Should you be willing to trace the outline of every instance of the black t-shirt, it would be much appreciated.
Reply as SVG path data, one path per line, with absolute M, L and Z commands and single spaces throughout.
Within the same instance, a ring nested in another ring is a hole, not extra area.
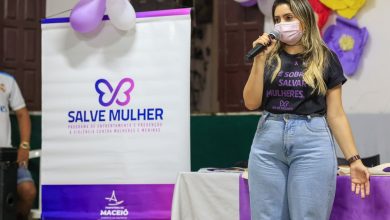
M 281 69 L 277 76 L 271 84 L 272 75 L 274 70 L 274 66 L 266 66 L 264 73 L 264 89 L 261 109 L 277 114 L 286 113 L 301 115 L 319 114 L 323 115 L 326 114 L 326 96 L 318 94 L 318 91 L 315 91 L 303 81 L 304 68 L 302 56 L 298 54 L 294 55 L 289 54 L 283 50 L 279 53 L 281 60 Z M 332 52 L 333 56 L 329 54 L 328 64 L 324 71 L 324 80 L 328 89 L 331 89 L 338 85 L 345 83 L 346 79 L 343 73 L 342 67 L 336 54 Z

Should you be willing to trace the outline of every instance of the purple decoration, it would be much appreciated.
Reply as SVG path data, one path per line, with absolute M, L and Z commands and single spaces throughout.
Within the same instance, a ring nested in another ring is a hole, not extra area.
M 330 220 L 355 219 L 364 220 L 385 219 L 389 219 L 390 213 L 390 176 L 370 176 L 370 195 L 364 199 L 362 199 L 358 196 L 351 192 L 351 185 L 350 176 L 338 176 L 337 179 L 336 191 L 336 195 Z
M 387 167 L 382 170 L 385 172 L 390 172 L 390 167 Z
M 364 199 L 362 199 L 351 191 L 351 183 L 350 176 L 338 176 L 337 179 L 336 193 L 330 220 L 352 220 L 350 219 L 363 220 L 390 219 L 390 176 L 370 176 L 370 195 Z M 250 220 L 250 203 L 248 193 L 249 193 L 249 189 L 247 181 L 240 178 L 239 188 L 240 212 L 248 212 L 246 213 L 240 213 L 240 220 Z
M 324 34 L 323 38 L 326 43 L 338 56 L 342 65 L 344 72 L 347 76 L 352 76 L 356 71 L 359 65 L 360 59 L 362 55 L 363 51 L 368 39 L 368 32 L 366 28 L 359 28 L 358 24 L 356 19 L 348 19 L 341 17 L 337 17 L 336 24 L 328 27 Z M 346 48 L 343 49 L 339 42 L 343 40 L 348 39 L 348 43 L 352 43 L 347 50 Z
M 246 7 L 251 7 L 257 4 L 257 0 L 235 0 L 235 1 L 240 3 L 241 6 Z
M 94 30 L 102 23 L 102 19 L 104 15 L 106 7 L 106 0 L 80 0 L 76 6 L 72 10 L 70 17 L 70 23 L 73 29 L 78 32 L 82 33 L 86 33 L 90 32 Z

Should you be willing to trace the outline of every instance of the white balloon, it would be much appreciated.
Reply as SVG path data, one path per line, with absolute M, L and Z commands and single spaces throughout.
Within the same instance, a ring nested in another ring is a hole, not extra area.
M 136 15 L 135 11 L 133 7 L 128 0 L 107 0 L 106 6 L 106 10 L 109 17 L 113 25 L 117 28 L 121 30 L 130 30 L 134 28 L 136 23 Z
M 273 5 L 275 0 L 257 0 L 257 4 L 259 8 L 263 15 L 268 17 L 272 17 L 272 7 Z

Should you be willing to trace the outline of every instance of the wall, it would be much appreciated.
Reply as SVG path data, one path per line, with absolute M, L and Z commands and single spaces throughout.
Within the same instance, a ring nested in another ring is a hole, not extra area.
M 367 44 L 358 70 L 355 76 L 349 78 L 343 89 L 343 97 L 344 107 L 349 117 L 358 148 L 363 156 L 369 156 L 379 153 L 381 156 L 381 163 L 390 162 L 390 150 L 389 146 L 390 140 L 390 131 L 386 128 L 390 121 L 390 94 L 387 90 L 390 79 L 389 73 L 386 67 L 389 62 L 387 53 L 390 49 L 390 44 L 387 43 L 390 36 L 390 30 L 384 27 L 380 24 L 385 24 L 390 18 L 388 11 L 390 5 L 390 1 L 376 0 L 368 0 L 356 17 L 360 26 L 368 29 L 370 36 Z M 337 152 L 341 155 L 340 151 Z
M 390 6 L 390 1 L 376 0 L 369 0 L 359 13 L 357 19 L 361 27 L 367 27 L 370 35 L 359 70 L 354 77 L 349 78 L 349 82 L 345 85 L 344 94 L 344 100 L 345 108 L 348 113 L 360 113 L 364 114 L 369 113 L 390 113 L 390 96 L 387 90 L 390 78 L 388 71 L 385 67 L 389 64 L 387 54 L 390 49 L 390 44 L 387 42 L 390 37 L 390 30 L 384 27 L 380 24 L 384 24 L 390 19 L 390 15 L 387 10 Z

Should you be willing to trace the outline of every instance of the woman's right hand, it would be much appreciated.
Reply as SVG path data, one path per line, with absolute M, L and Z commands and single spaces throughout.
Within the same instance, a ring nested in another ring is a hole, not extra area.
M 270 38 L 269 34 L 265 33 L 263 35 L 259 36 L 259 38 L 255 40 L 252 44 L 253 48 L 254 47 L 258 44 L 260 44 L 266 46 L 268 45 L 269 46 L 255 57 L 256 60 L 260 58 L 261 59 L 265 59 L 267 55 L 271 52 L 274 47 L 275 47 L 276 41 L 275 39 Z

